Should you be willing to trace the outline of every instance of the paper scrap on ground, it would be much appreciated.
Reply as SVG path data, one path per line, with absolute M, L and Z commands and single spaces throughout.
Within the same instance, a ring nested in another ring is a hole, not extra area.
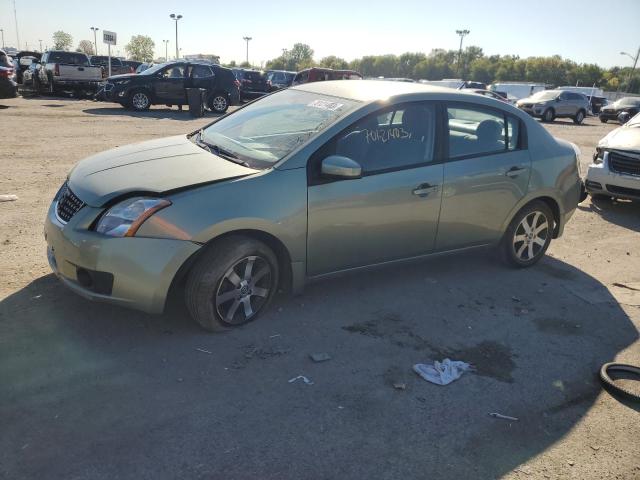
M 299 375 L 299 376 L 292 378 L 289 381 L 288 379 L 288 383 L 293 383 L 300 379 L 302 379 L 306 385 L 313 385 L 313 382 L 306 377 L 307 376 Z
M 440 362 L 435 360 L 434 364 L 416 364 L 413 366 L 413 370 L 424 379 L 432 383 L 439 385 L 447 385 L 460 378 L 465 371 L 473 370 L 473 367 L 468 363 L 461 361 L 454 361 L 447 358 Z
M 3 194 L 1 195 L 0 196 L 0 202 L 5 202 L 14 201 L 18 200 L 18 199 L 17 195 L 7 194 Z

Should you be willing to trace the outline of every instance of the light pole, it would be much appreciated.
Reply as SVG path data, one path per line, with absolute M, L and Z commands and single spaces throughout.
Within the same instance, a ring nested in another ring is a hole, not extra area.
M 165 62 L 168 62 L 168 46 L 169 40 L 162 40 L 165 45 Z
M 14 14 L 15 25 L 17 42 L 17 48 L 20 48 L 20 41 L 18 25 L 17 14 L 16 8 L 16 4 L 15 0 L 13 0 Z
M 456 30 L 456 33 L 460 36 L 460 40 L 459 53 L 457 70 L 459 75 L 460 71 L 462 60 L 462 46 L 464 37 L 470 33 L 470 30 L 466 29 L 462 29 L 464 30 Z
M 95 55 L 98 55 L 97 44 L 97 31 L 100 29 L 96 27 L 91 27 L 89 28 L 93 31 L 94 37 L 94 43 L 95 51 Z
M 249 45 L 249 41 L 253 40 L 252 39 L 252 37 L 250 37 L 246 36 L 242 39 L 246 41 L 246 63 L 249 64 L 249 59 L 248 61 L 249 55 L 248 57 Z
M 4 30 L 2 29 L 0 29 L 0 33 L 2 38 L 2 47 L 3 51 L 5 49 L 4 36 Z
M 176 50 L 176 61 L 179 57 L 178 38 L 178 22 L 182 17 L 182 15 L 178 14 L 172 14 L 174 13 L 170 14 L 170 18 L 174 20 L 175 22 L 175 34 L 176 40 L 175 38 Z
M 44 51 L 42 49 L 42 40 L 38 40 L 40 45 L 40 52 Z
M 631 82 L 633 74 L 637 65 L 639 57 L 640 57 L 640 46 L 638 50 L 638 51 L 635 57 L 634 57 L 630 54 L 626 52 L 620 52 L 621 55 L 625 55 L 631 58 L 634 62 L 631 70 L 628 76 L 627 85 L 627 94 L 629 91 L 631 86 Z

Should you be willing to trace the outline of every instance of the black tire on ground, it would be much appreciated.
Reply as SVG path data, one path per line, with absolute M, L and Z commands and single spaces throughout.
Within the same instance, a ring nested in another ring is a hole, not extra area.
M 610 391 L 614 392 L 619 395 L 633 401 L 640 402 L 640 395 L 625 388 L 615 383 L 610 377 L 609 372 L 617 371 L 629 373 L 636 375 L 638 380 L 640 380 L 640 367 L 612 362 L 602 365 L 599 375 L 604 387 Z
M 584 110 L 579 110 L 576 114 L 573 119 L 573 122 L 578 125 L 580 125 L 583 121 L 586 115 Z
M 522 268 L 531 266 L 538 262 L 544 255 L 552 239 L 555 225 L 554 215 L 546 202 L 539 200 L 534 200 L 525 206 L 515 215 L 504 234 L 499 248 L 506 263 L 513 267 Z M 525 219 L 532 230 L 528 233 L 522 224 Z M 542 246 L 534 240 L 543 241 Z M 546 221 L 546 228 L 543 227 Z
M 214 332 L 220 332 L 253 321 L 267 308 L 278 288 L 279 270 L 277 258 L 271 249 L 263 243 L 252 238 L 240 235 L 232 235 L 213 243 L 197 260 L 187 277 L 185 288 L 185 301 L 192 318 L 205 329 Z M 247 316 L 247 301 L 251 314 Z M 252 268 L 247 269 L 247 262 L 251 262 Z M 235 278 L 235 284 L 230 278 Z
M 599 117 L 600 121 L 603 123 L 607 123 L 608 121 L 608 119 L 601 117 Z
M 544 111 L 542 116 L 541 119 L 543 122 L 552 122 L 555 118 L 555 111 L 551 108 L 549 108 Z
M 151 105 L 151 100 L 147 91 L 141 90 L 134 90 L 129 94 L 128 104 L 130 108 L 136 111 L 144 111 L 149 109 Z
M 216 113 L 221 114 L 226 112 L 229 106 L 229 102 L 226 94 L 218 92 L 211 94 L 208 100 L 208 106 L 210 110 Z

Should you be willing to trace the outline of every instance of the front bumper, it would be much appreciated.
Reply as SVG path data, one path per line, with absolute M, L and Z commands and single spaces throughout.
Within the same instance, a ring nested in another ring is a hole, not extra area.
M 88 230 L 88 227 L 103 210 L 85 206 L 65 225 L 55 215 L 55 201 L 49 209 L 44 229 L 49 263 L 53 271 L 68 288 L 89 300 L 106 302 L 153 313 L 162 313 L 170 286 L 178 271 L 191 255 L 199 250 L 200 246 L 191 241 L 134 237 L 124 238 L 107 237 Z
M 599 164 L 593 164 L 589 166 L 585 182 L 586 191 L 592 194 L 610 196 L 623 199 L 640 200 L 640 176 L 619 173 L 612 171 L 609 167 L 609 163 L 608 154 L 605 154 L 603 162 Z
M 57 89 L 66 89 L 64 88 L 79 89 L 97 91 L 102 83 L 102 81 L 90 81 L 68 80 L 60 80 L 54 79 L 54 88 Z
M 617 120 L 618 118 L 619 112 L 613 111 L 600 110 L 599 117 L 600 119 L 613 120 Z

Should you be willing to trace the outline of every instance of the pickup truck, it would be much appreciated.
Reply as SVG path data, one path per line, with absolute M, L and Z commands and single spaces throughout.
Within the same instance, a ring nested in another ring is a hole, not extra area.
M 32 69 L 26 70 L 23 75 L 23 83 L 29 84 L 35 93 L 48 93 L 53 94 L 64 91 L 88 92 L 94 95 L 103 79 L 103 69 L 99 66 L 92 66 L 87 55 L 83 53 L 62 51 L 48 51 L 43 54 L 39 63 Z
M 128 65 L 125 65 L 123 61 L 119 58 L 111 57 L 111 76 L 115 75 L 135 73 L 135 69 Z M 103 69 L 103 75 L 105 78 L 109 76 L 109 69 L 108 56 L 97 56 L 95 55 L 90 57 L 90 61 L 91 65 L 96 66 L 101 66 Z

